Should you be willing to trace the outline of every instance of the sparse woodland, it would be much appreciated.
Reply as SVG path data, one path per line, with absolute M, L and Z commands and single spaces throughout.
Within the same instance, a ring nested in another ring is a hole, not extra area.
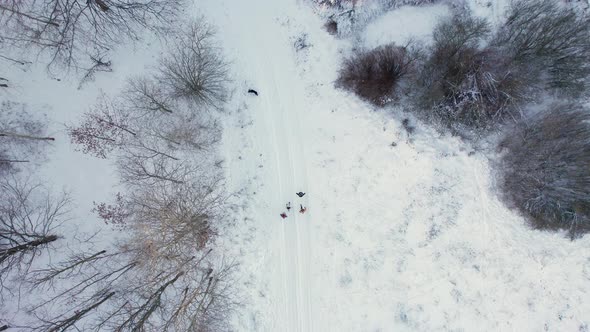
M 175 16 L 182 7 L 182 0 L 143 0 L 123 1 L 117 0 L 65 1 L 61 0 L 27 1 L 8 0 L 0 3 L 0 45 L 3 50 L 10 48 L 28 51 L 27 54 L 38 55 L 40 59 L 32 58 L 15 58 L 11 55 L 0 53 L 2 57 L 18 63 L 25 63 L 38 60 L 47 64 L 49 69 L 85 68 L 85 64 L 92 64 L 109 52 L 112 47 L 123 41 L 141 38 L 144 30 L 161 31 L 167 30 L 165 21 Z
M 117 96 L 102 95 L 77 123 L 70 124 L 67 130 L 72 142 L 84 153 L 100 158 L 112 159 L 116 163 L 120 180 L 126 190 L 116 195 L 111 202 L 96 202 L 94 212 L 109 226 L 125 232 L 125 237 L 109 244 L 98 246 L 90 239 L 78 249 L 68 249 L 68 236 L 62 227 L 71 217 L 69 195 L 49 192 L 34 176 L 54 138 L 47 135 L 45 122 L 27 113 L 26 105 L 10 102 L 3 102 L 0 111 L 0 279 L 2 305 L 8 305 L 23 292 L 36 293 L 35 300 L 22 304 L 22 310 L 29 318 L 21 322 L 0 321 L 6 328 L 17 327 L 35 331 L 101 330 L 134 331 L 201 331 L 224 330 L 236 301 L 230 284 L 235 263 L 215 250 L 215 236 L 224 222 L 229 195 L 226 191 L 216 152 L 222 130 L 215 116 L 223 109 L 226 96 L 227 66 L 216 44 L 214 30 L 204 22 L 195 22 L 174 31 L 168 42 L 169 52 L 163 56 L 155 72 L 129 78 L 126 88 Z M 175 16 L 181 5 L 179 1 L 138 1 L 132 3 L 106 0 L 81 3 L 48 1 L 43 4 L 14 2 L 0 4 L 0 46 L 31 50 L 39 56 L 34 61 L 45 62 L 50 70 L 81 69 L 86 57 L 101 65 L 108 65 L 101 58 L 115 43 L 139 37 L 144 29 L 170 32 L 164 23 Z M 42 257 L 55 253 L 61 258 L 44 266 Z M 1 53 L 9 61 L 26 61 Z M 86 72 L 85 80 L 93 72 Z

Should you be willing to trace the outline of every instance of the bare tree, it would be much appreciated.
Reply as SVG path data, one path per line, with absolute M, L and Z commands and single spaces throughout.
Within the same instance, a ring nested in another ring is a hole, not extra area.
M 100 158 L 106 158 L 108 153 L 112 152 L 115 148 L 120 147 L 127 138 L 132 138 L 137 135 L 136 130 L 132 128 L 128 113 L 119 105 L 103 95 L 99 100 L 99 103 L 89 112 L 84 115 L 84 120 L 78 127 L 68 127 L 68 133 L 73 143 L 82 146 L 82 151 Z
M 115 292 L 110 292 L 106 293 L 99 293 L 92 297 L 93 301 L 78 309 L 68 316 L 59 316 L 49 320 L 44 320 L 43 324 L 37 326 L 32 330 L 37 331 L 60 332 L 68 331 L 71 328 L 75 328 L 77 323 L 79 322 L 93 311 L 97 310 L 102 305 L 115 295 Z
M 69 198 L 65 195 L 55 198 L 44 192 L 40 186 L 31 184 L 13 177 L 0 179 L 0 285 L 4 286 L 5 279 L 14 271 L 22 275 L 26 275 L 36 257 L 45 250 L 48 246 L 59 238 L 55 228 L 65 220 Z M 38 199 L 36 195 L 41 195 Z
M 0 132 L 0 137 L 7 137 L 11 138 L 28 140 L 49 141 L 53 141 L 56 139 L 52 137 L 34 136 L 32 135 L 13 132 Z
M 226 98 L 227 70 L 227 66 L 213 40 L 214 32 L 211 26 L 200 22 L 193 22 L 186 32 L 180 33 L 167 55 L 161 59 L 161 69 L 157 77 L 159 82 L 173 98 L 180 98 L 193 103 L 206 105 L 219 108 Z
M 91 329 L 95 318 L 103 312 L 99 308 L 104 303 L 110 303 L 115 293 L 113 289 L 117 288 L 118 284 L 125 281 L 138 265 L 128 250 L 119 250 L 115 248 L 112 254 L 104 250 L 92 253 L 88 252 L 72 254 L 63 261 L 31 272 L 29 282 L 34 289 L 42 291 L 45 296 L 39 296 L 39 300 L 28 308 L 28 312 L 34 315 L 39 321 L 35 329 L 41 331 L 53 330 L 58 331 L 64 331 L 70 328 L 76 328 Z
M 139 152 L 139 153 L 128 151 L 123 157 L 119 159 L 117 163 L 120 175 L 123 182 L 131 186 L 143 185 L 144 186 L 152 186 L 161 182 L 179 184 L 184 183 L 191 174 L 195 174 L 191 165 L 186 164 L 182 161 L 172 157 L 163 156 L 156 153 L 151 153 L 147 154 Z
M 129 209 L 127 208 L 127 204 L 128 204 L 121 194 L 120 192 L 115 195 L 115 202 L 112 204 L 108 204 L 104 202 L 99 203 L 93 202 L 95 207 L 92 211 L 98 214 L 98 215 L 106 224 L 117 225 L 125 225 L 126 221 L 130 215 Z
M 91 330 L 141 331 L 146 330 L 181 331 L 208 331 L 227 324 L 229 314 L 235 305 L 230 280 L 235 264 L 211 257 L 212 250 L 200 251 L 193 243 L 172 257 L 154 254 L 155 243 L 138 232 L 115 248 L 111 255 L 103 251 L 94 253 L 74 254 L 64 262 L 34 272 L 32 280 L 35 286 L 54 291 L 43 301 L 29 309 L 42 323 L 37 326 L 37 330 L 47 330 L 64 331 L 68 328 Z M 68 279 L 66 283 L 53 281 Z M 132 223 L 137 219 L 133 218 L 128 221 Z M 68 305 L 62 305 L 66 298 Z
M 161 30 L 165 23 L 177 14 L 182 4 L 182 0 L 103 0 L 75 1 L 59 0 L 25 1 L 9 0 L 0 3 L 0 40 L 6 44 L 23 48 L 34 47 L 49 54 L 49 65 L 61 64 L 67 67 L 78 64 L 81 54 L 93 55 L 97 50 L 101 53 L 109 50 L 115 45 L 126 39 L 136 40 L 140 37 L 142 29 Z
M 397 97 L 396 90 L 404 78 L 411 70 L 416 58 L 410 55 L 407 47 L 397 46 L 393 44 L 389 44 L 365 52 L 359 53 L 345 61 L 343 67 L 340 71 L 337 85 L 355 92 L 358 96 L 378 106 L 383 106 Z
M 45 123 L 28 112 L 25 105 L 7 101 L 0 103 L 0 174 L 19 170 L 15 165 L 19 163 L 27 163 L 32 160 L 38 160 L 43 157 L 42 149 L 49 143 L 53 142 L 56 139 L 47 136 Z
M 135 207 L 134 214 L 136 219 L 135 226 L 148 233 L 145 237 L 154 238 L 156 250 L 163 256 L 175 256 L 189 248 L 197 243 L 199 248 L 205 248 L 208 239 L 213 237 L 217 231 L 217 224 L 224 219 L 227 197 L 223 192 L 222 179 L 213 177 L 209 179 L 202 178 L 199 183 L 189 184 L 176 184 L 170 185 L 162 184 L 155 188 L 151 188 L 135 192 L 132 198 Z
M 222 327 L 227 328 L 228 316 L 235 304 L 232 299 L 233 295 L 229 281 L 235 265 L 222 262 L 218 264 L 213 264 L 207 260 L 210 250 L 198 257 L 177 258 L 175 264 L 168 264 L 166 269 L 155 269 L 142 275 L 136 275 L 137 279 L 131 279 L 131 286 L 117 292 L 115 309 L 110 312 L 103 318 L 102 326 L 117 331 L 135 330 L 192 331 L 212 331 Z M 108 321 L 103 319 L 108 317 Z
M 96 73 L 101 72 L 112 72 L 111 61 L 104 60 L 102 56 L 90 56 L 91 64 L 89 68 L 85 69 L 86 72 L 80 81 L 79 86 L 78 84 L 78 89 L 80 89 L 87 83 L 94 80 Z
M 150 112 L 159 113 L 173 113 L 176 106 L 174 102 L 174 98 L 165 92 L 162 87 L 151 79 L 144 77 L 136 77 L 128 81 L 127 87 L 123 93 L 123 97 L 129 106 L 149 116 Z
M 98 105 L 85 115 L 83 124 L 68 128 L 72 142 L 82 146 L 82 151 L 105 159 L 109 153 L 116 151 L 117 163 L 123 181 L 128 184 L 138 185 L 140 184 L 153 185 L 160 181 L 175 183 L 179 184 L 185 182 L 189 174 L 194 174 L 195 168 L 190 159 L 194 152 L 204 153 L 221 138 L 219 125 L 207 114 L 199 114 L 174 104 L 157 90 L 150 80 L 136 79 L 131 81 L 126 95 L 120 99 L 111 100 L 105 97 L 101 98 Z
M 193 25 L 191 33 L 182 36 L 169 57 L 162 61 L 167 64 L 154 78 L 139 77 L 130 80 L 122 96 L 99 104 L 87 114 L 83 125 L 69 129 L 72 140 L 81 145 L 85 151 L 104 158 L 110 153 L 114 155 L 122 183 L 126 187 L 125 195 L 117 195 L 114 202 L 96 204 L 95 210 L 102 219 L 127 233 L 128 237 L 107 252 L 95 250 L 84 254 L 72 255 L 66 260 L 35 272 L 30 280 L 35 287 L 45 287 L 55 292 L 30 309 L 43 321 L 42 328 L 62 327 L 89 330 L 141 331 L 148 330 L 179 331 L 206 331 L 224 327 L 234 303 L 230 280 L 234 264 L 226 262 L 212 250 L 214 238 L 226 217 L 225 212 L 227 206 L 223 180 L 214 164 L 213 148 L 220 138 L 220 130 L 214 112 L 194 112 L 195 107 L 219 107 L 225 95 L 225 68 L 210 40 L 212 31 L 206 25 Z M 166 71 L 176 64 L 184 66 L 179 73 L 194 75 L 185 82 L 181 76 L 167 76 Z M 58 315 L 44 312 L 45 308 L 58 305 L 66 299 L 75 304 L 63 308 Z M 67 277 L 69 283 L 53 282 Z M 195 77 L 204 81 L 191 81 Z

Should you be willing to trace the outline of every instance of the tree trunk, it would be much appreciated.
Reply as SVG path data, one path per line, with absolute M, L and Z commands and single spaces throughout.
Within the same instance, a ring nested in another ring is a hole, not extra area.
M 55 141 L 55 138 L 51 137 L 42 137 L 29 135 L 25 135 L 21 134 L 4 132 L 0 132 L 0 137 L 11 137 L 24 139 L 37 140 L 44 140 Z
M 20 252 L 28 251 L 35 248 L 39 246 L 45 245 L 52 242 L 57 240 L 59 236 L 53 235 L 48 235 L 39 239 L 32 241 L 6 249 L 0 250 L 0 263 L 9 257 Z
M 25 163 L 30 161 L 28 160 L 18 160 L 4 159 L 0 159 L 0 163 Z

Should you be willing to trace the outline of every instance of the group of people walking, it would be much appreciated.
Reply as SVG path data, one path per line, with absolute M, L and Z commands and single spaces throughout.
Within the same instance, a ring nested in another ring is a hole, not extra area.
M 290 201 L 286 203 L 286 208 L 287 212 L 282 212 L 281 211 L 280 215 L 282 219 L 286 219 L 288 216 L 288 212 L 290 212 L 291 208 L 291 203 Z M 300 205 L 299 213 L 304 214 L 307 210 L 308 209 L 301 204 Z M 257 91 L 253 89 L 248 89 L 248 93 L 253 95 L 258 96 L 258 91 Z M 300 191 L 295 194 L 300 198 L 302 198 L 305 194 L 306 193 Z
M 285 219 L 288 217 L 287 213 L 290 212 L 291 208 L 292 208 L 291 203 L 290 201 L 286 203 L 286 208 L 287 212 L 283 212 L 280 214 L 281 218 Z M 304 214 L 307 210 L 308 209 L 301 204 L 300 205 L 299 213 Z M 300 198 L 302 197 L 306 194 L 302 192 L 299 192 L 295 194 Z

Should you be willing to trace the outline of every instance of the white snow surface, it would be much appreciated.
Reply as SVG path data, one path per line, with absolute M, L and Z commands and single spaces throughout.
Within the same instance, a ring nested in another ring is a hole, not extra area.
M 242 259 L 241 286 L 249 296 L 235 325 L 239 331 L 434 331 L 438 330 L 573 331 L 588 329 L 590 302 L 586 300 L 590 287 L 590 236 L 571 243 L 564 235 L 529 230 L 523 219 L 502 205 L 494 185 L 490 162 L 481 152 L 470 156 L 471 149 L 457 139 L 438 135 L 424 124 L 413 122 L 418 130 L 410 137 L 401 126 L 402 111 L 377 112 L 350 94 L 333 88 L 340 60 L 350 52 L 350 42 L 333 40 L 322 28 L 323 22 L 302 2 L 283 0 L 249 2 L 222 0 L 204 4 L 205 16 L 212 17 L 233 60 L 237 86 L 234 97 L 233 115 L 226 128 L 225 149 L 229 182 L 244 194 L 247 205 L 236 218 L 241 226 L 228 235 L 227 247 Z M 436 18 L 449 13 L 443 5 L 423 8 L 402 8 L 380 18 L 361 32 L 369 48 L 390 42 L 403 43 L 413 34 L 422 39 L 429 39 Z M 287 202 L 309 206 L 305 216 L 292 211 L 284 222 L 279 216 Z M 311 46 L 297 52 L 292 44 L 303 35 Z M 258 98 L 244 93 L 249 87 L 259 90 Z M 299 189 L 307 193 L 302 200 L 294 195 Z
M 400 123 L 407 116 L 398 108 L 378 112 L 354 96 L 333 87 L 341 59 L 350 53 L 351 40 L 336 40 L 322 29 L 322 21 L 303 0 L 205 0 L 195 3 L 195 15 L 201 15 L 218 28 L 219 40 L 232 63 L 233 95 L 226 114 L 223 148 L 229 190 L 237 193 L 240 205 L 234 212 L 235 226 L 219 236 L 218 243 L 240 266 L 235 285 L 242 303 L 233 321 L 235 331 L 588 331 L 590 327 L 590 235 L 572 242 L 562 234 L 532 231 L 521 217 L 504 207 L 494 186 L 491 156 L 476 152 L 456 138 L 437 134 L 434 130 L 408 116 L 416 131 L 409 135 Z M 45 171 L 55 184 L 72 190 L 77 203 L 77 217 L 85 217 L 94 201 L 106 200 L 117 190 L 109 163 L 76 153 L 60 131 L 62 123 L 73 121 L 94 102 L 100 88 L 114 95 L 129 74 L 143 72 L 158 54 L 148 44 L 118 51 L 114 74 L 100 74 L 96 81 L 77 91 L 76 84 L 51 81 L 41 69 L 34 80 L 11 69 L 11 79 L 18 82 L 15 92 L 1 98 L 24 101 L 52 118 L 58 142 Z M 443 6 L 420 8 L 402 8 L 380 18 L 361 32 L 367 48 L 390 42 L 403 43 L 411 33 L 428 39 L 436 17 L 448 13 Z M 486 3 L 474 0 L 469 4 L 481 13 L 491 13 Z M 100 227 L 92 216 L 76 222 L 91 229 Z M 310 46 L 296 52 L 294 42 L 303 36 Z M 284 221 L 279 215 L 288 201 L 294 206 Z M 260 92 L 258 97 L 245 93 L 250 87 Z M 305 214 L 298 213 L 299 203 L 309 208 Z M 299 190 L 308 193 L 301 199 L 294 194 Z
M 366 27 L 363 35 L 366 48 L 372 48 L 391 43 L 393 40 L 402 45 L 412 41 L 422 41 L 430 44 L 432 37 L 432 32 L 437 22 L 442 18 L 449 15 L 449 8 L 441 3 L 436 5 L 419 7 L 411 6 L 405 6 L 391 11 L 372 22 Z

